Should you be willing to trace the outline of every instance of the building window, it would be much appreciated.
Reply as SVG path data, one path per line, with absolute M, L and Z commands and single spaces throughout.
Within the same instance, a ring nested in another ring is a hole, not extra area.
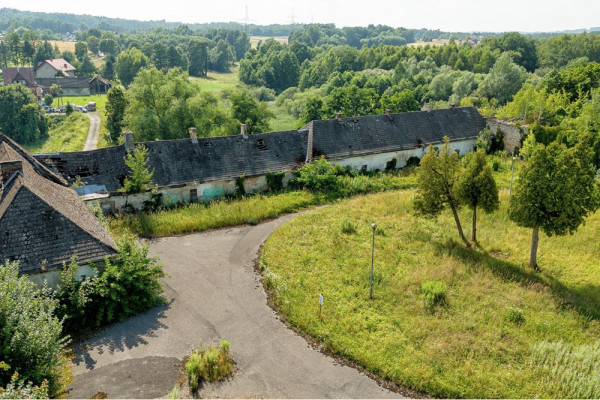
M 191 189 L 190 192 L 190 202 L 196 202 L 198 201 L 197 190 L 198 189 Z

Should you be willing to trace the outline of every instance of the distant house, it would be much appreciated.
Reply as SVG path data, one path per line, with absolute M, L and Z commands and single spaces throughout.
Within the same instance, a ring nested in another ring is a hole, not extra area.
M 57 75 L 71 78 L 75 77 L 75 67 L 68 62 L 62 58 L 57 59 L 49 59 L 39 63 L 36 67 L 35 72 L 35 78 L 55 78 Z
M 97 75 L 89 81 L 89 84 L 90 94 L 106 94 L 108 91 L 112 86 L 112 84 L 107 80 L 103 78 L 99 75 Z
M 5 68 L 2 70 L 3 74 L 3 81 L 4 85 L 15 84 L 22 84 L 26 86 L 34 95 L 38 101 L 42 99 L 42 89 L 35 80 L 34 71 L 32 67 L 18 67 L 14 68 Z
M 6 261 L 20 261 L 20 274 L 30 275 L 30 279 L 39 283 L 45 280 L 51 286 L 55 286 L 58 281 L 63 263 L 68 263 L 74 254 L 78 256 L 81 266 L 90 263 L 102 263 L 105 258 L 110 258 L 116 256 L 116 245 L 107 232 L 85 204 L 63 178 L 52 172 L 11 139 L 0 134 L 0 265 Z M 79 275 L 92 275 L 94 270 L 87 266 L 80 269 Z
M 149 166 L 154 172 L 154 179 L 163 205 L 200 201 L 208 201 L 236 192 L 236 178 L 245 176 L 244 185 L 247 193 L 267 190 L 266 178 L 269 172 L 285 172 L 284 185 L 292 178 L 293 171 L 316 158 L 323 156 L 330 162 L 365 170 L 385 169 L 389 162 L 396 159 L 396 167 L 403 167 L 411 157 L 422 158 L 430 144 L 440 146 L 445 135 L 449 137 L 451 149 L 464 154 L 472 150 L 479 132 L 486 127 L 486 121 L 474 107 L 344 118 L 340 115 L 330 120 L 311 121 L 304 129 L 245 136 L 243 126 L 241 135 L 222 137 L 198 138 L 192 129 L 190 139 L 144 142 L 148 150 Z M 85 185 L 78 190 L 83 199 L 98 201 L 106 212 L 120 211 L 131 207 L 139 209 L 152 199 L 152 193 L 125 195 L 118 192 L 129 172 L 123 158 L 134 148 L 133 135 L 127 132 L 124 145 L 85 152 L 40 154 L 36 158 L 71 182 L 79 176 Z
M 46 94 L 50 93 L 50 87 L 55 84 L 61 87 L 63 96 L 85 96 L 90 95 L 90 91 L 89 78 L 37 78 L 36 81 L 42 88 L 43 93 Z

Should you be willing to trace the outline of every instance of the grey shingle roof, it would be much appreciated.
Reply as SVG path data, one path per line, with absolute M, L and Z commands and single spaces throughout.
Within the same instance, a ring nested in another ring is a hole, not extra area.
M 68 262 L 73 253 L 77 253 L 81 262 L 98 261 L 116 254 L 116 247 L 114 242 L 86 205 L 71 188 L 65 186 L 65 181 L 51 172 L 12 140 L 0 134 L 0 161 L 12 161 L 21 160 L 23 165 L 23 176 L 18 176 L 5 187 L 0 194 L 0 264 L 5 260 L 20 260 L 20 273 L 39 273 L 42 265 L 48 270 L 60 268 L 63 262 Z
M 65 89 L 69 88 L 72 89 L 80 89 L 89 88 L 89 78 L 76 78 L 63 77 L 59 78 L 36 78 L 37 83 L 44 88 L 51 88 L 52 84 L 56 84 Z
M 471 107 L 464 108 L 445 109 L 429 111 L 367 116 L 327 120 L 313 121 L 313 156 L 318 157 L 323 155 L 332 160 L 349 157 L 404 150 L 442 141 L 444 136 L 448 136 L 451 141 L 477 137 L 480 131 L 485 128 L 486 122 L 476 109 Z
M 263 175 L 269 172 L 295 169 L 303 164 L 306 154 L 307 131 L 285 131 L 266 134 L 252 135 L 245 139 L 241 136 L 199 138 L 197 143 L 192 143 L 190 139 L 147 142 L 142 143 L 148 148 L 149 164 L 154 171 L 153 182 L 162 187 L 231 179 L 244 175 L 248 177 Z M 120 188 L 125 177 L 129 171 L 123 160 L 127 153 L 123 145 L 86 152 L 47 154 L 36 155 L 37 158 L 72 179 L 79 175 L 86 184 L 105 185 L 109 192 L 115 192 Z

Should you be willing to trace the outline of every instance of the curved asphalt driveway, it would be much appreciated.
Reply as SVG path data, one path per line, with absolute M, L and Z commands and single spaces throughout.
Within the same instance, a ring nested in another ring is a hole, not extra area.
M 254 227 L 244 226 L 179 237 L 164 238 L 151 242 L 151 255 L 159 257 L 170 277 L 165 279 L 165 292 L 170 304 L 115 325 L 97 335 L 83 345 L 77 346 L 71 397 L 86 398 L 103 391 L 111 398 L 147 398 L 163 396 L 172 388 L 179 375 L 180 362 L 202 339 L 205 344 L 216 343 L 222 338 L 229 339 L 237 370 L 233 378 L 224 382 L 206 385 L 200 392 L 202 397 L 239 398 L 377 398 L 400 397 L 400 395 L 382 388 L 375 382 L 355 369 L 338 364 L 335 360 L 315 350 L 300 336 L 286 327 L 266 304 L 266 295 L 253 269 L 253 262 L 260 246 L 272 231 L 294 216 L 286 216 Z

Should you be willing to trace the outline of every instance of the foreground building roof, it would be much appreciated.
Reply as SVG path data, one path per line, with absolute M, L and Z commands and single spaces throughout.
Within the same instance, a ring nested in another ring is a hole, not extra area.
M 35 274 L 61 268 L 64 262 L 68 263 L 73 254 L 77 254 L 81 263 L 100 262 L 105 258 L 116 255 L 116 247 L 114 242 L 86 205 L 70 187 L 64 179 L 47 168 L 16 143 L 4 135 L 0 135 L 0 264 L 5 260 L 20 261 L 20 273 Z

